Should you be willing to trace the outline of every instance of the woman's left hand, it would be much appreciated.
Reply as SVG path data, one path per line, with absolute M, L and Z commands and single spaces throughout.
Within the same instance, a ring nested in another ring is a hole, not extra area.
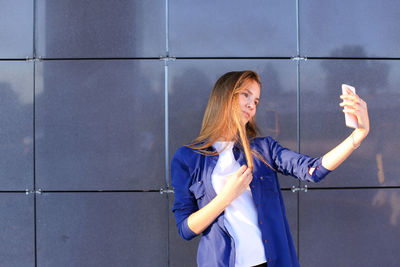
M 368 134 L 370 128 L 368 112 L 367 106 L 366 102 L 361 99 L 357 94 L 353 93 L 350 89 L 346 88 L 348 94 L 342 95 L 340 97 L 343 101 L 339 106 L 344 107 L 343 111 L 344 113 L 353 115 L 357 118 L 358 126 L 349 137 L 348 137 L 342 142 L 323 156 L 322 159 L 322 166 L 329 170 L 333 170 L 337 168 L 361 143 Z M 311 168 L 309 171 L 310 175 L 312 175 L 313 170 Z
M 370 128 L 369 118 L 368 113 L 367 103 L 356 94 L 351 91 L 350 89 L 346 88 L 348 94 L 342 95 L 339 97 L 344 101 L 340 103 L 340 107 L 344 107 L 343 112 L 348 114 L 352 114 L 356 116 L 358 123 L 358 128 L 354 131 L 353 136 L 355 144 L 360 144 L 364 138 L 368 135 Z

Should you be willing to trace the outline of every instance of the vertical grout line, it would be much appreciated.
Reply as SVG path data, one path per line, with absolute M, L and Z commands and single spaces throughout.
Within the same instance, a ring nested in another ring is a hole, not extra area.
M 301 128 L 300 127 L 300 62 L 298 59 L 296 62 L 296 72 L 297 86 L 296 84 L 297 90 L 297 104 L 296 102 L 297 110 L 297 150 L 300 154 L 301 151 L 300 138 L 301 138 L 300 133 Z M 297 195 L 297 239 L 298 257 L 299 262 L 300 260 L 300 194 L 298 190 Z M 301 188 L 301 182 L 299 179 L 298 183 L 298 187 Z
M 36 222 L 37 218 L 36 211 L 36 204 L 37 200 L 36 197 L 36 193 L 34 193 L 34 225 L 34 255 L 35 267 L 39 266 L 38 265 L 37 254 L 37 227 Z
M 300 56 L 300 40 L 299 35 L 300 31 L 299 26 L 299 0 L 296 0 L 296 48 L 297 56 Z
M 166 0 L 165 4 L 166 3 L 165 7 L 166 11 L 165 15 L 166 33 L 166 60 L 164 60 L 164 91 L 165 119 L 165 177 L 167 189 L 169 186 L 169 122 L 168 93 L 168 82 L 169 84 L 168 75 L 168 59 L 169 55 L 168 46 L 168 26 L 169 28 L 168 22 L 169 18 L 168 17 L 168 0 Z
M 169 1 L 167 0 L 165 0 L 165 11 L 166 9 L 165 16 L 165 31 L 166 35 L 165 38 L 166 44 L 165 42 L 166 48 L 166 55 L 168 58 L 169 54 Z
M 168 136 L 169 130 L 169 114 L 168 109 L 169 111 L 168 102 L 168 82 L 169 84 L 168 75 L 168 59 L 164 61 L 165 63 L 164 68 L 165 74 L 164 78 L 165 84 L 164 88 L 165 90 L 165 177 L 167 189 L 170 187 L 169 182 L 169 134 Z M 165 56 L 169 58 L 169 1 L 165 0 L 165 48 L 166 52 Z M 167 192 L 166 201 L 166 205 L 167 213 L 166 211 L 167 217 L 166 215 L 167 221 L 167 242 L 166 246 L 167 260 L 167 267 L 171 266 L 170 265 L 170 260 L 169 243 L 170 239 L 169 230 L 169 197 Z
M 298 260 L 300 263 L 300 190 L 299 190 L 296 197 L 297 199 L 297 254 Z
M 33 148 L 33 191 L 36 192 L 36 111 L 35 113 L 36 107 L 35 99 L 36 83 L 36 63 L 37 62 L 33 61 L 33 142 L 32 140 Z M 34 231 L 35 251 L 35 266 L 37 266 L 37 235 L 36 214 L 36 193 L 34 193 Z
M 36 62 L 35 60 L 37 56 L 36 52 L 37 18 L 37 0 L 33 0 L 33 60 L 34 58 L 33 65 L 33 109 L 32 107 L 33 113 L 33 135 L 32 139 L 33 153 L 33 191 L 36 192 L 36 111 L 35 113 L 36 108 L 35 104 L 36 104 L 35 100 L 36 84 Z M 37 197 L 35 192 L 33 197 L 34 213 L 34 222 L 33 220 L 34 226 L 34 255 L 35 267 L 39 266 L 38 265 L 37 244 L 37 223 L 36 225 L 37 219 Z
M 37 217 L 37 211 L 36 207 L 37 199 L 36 193 L 34 193 L 34 226 L 34 253 L 35 267 L 39 266 L 38 265 L 38 262 L 37 257 L 38 259 L 37 250 L 37 223 L 36 225 Z
M 296 109 L 297 115 L 296 119 L 297 127 L 297 150 L 300 154 L 301 150 L 300 140 L 301 136 L 300 131 L 301 130 L 300 121 L 300 60 L 297 60 L 296 63 L 296 83 L 297 81 L 296 88 L 296 96 L 297 94 L 296 101 Z
M 168 100 L 168 81 L 169 83 L 168 76 L 168 61 L 169 53 L 168 48 L 169 50 L 168 43 L 169 42 L 168 35 L 168 29 L 169 25 L 168 23 L 169 19 L 168 12 L 169 12 L 168 7 L 168 0 L 166 0 L 166 4 L 165 7 L 166 11 L 165 15 L 166 33 L 166 55 L 167 59 L 163 62 L 165 62 L 164 69 L 165 73 L 164 80 L 165 81 L 164 88 L 165 92 L 164 96 L 165 100 L 164 104 L 165 106 L 165 174 L 166 186 L 169 187 L 169 137 L 168 135 L 169 131 L 169 127 Z
M 167 223 L 166 227 L 167 233 L 167 250 L 166 248 L 167 256 L 167 267 L 171 266 L 170 265 L 170 255 L 169 250 L 170 252 L 169 244 L 170 238 L 170 234 L 169 227 L 170 229 L 169 216 L 169 199 L 170 197 L 168 193 L 166 195 L 166 207 L 167 211 L 166 213 Z
M 300 60 L 296 60 L 296 77 L 297 83 L 296 87 L 297 91 L 297 100 L 296 98 L 297 104 L 296 102 L 297 110 L 297 150 L 300 154 L 301 150 L 300 141 L 301 136 L 300 135 Z M 298 252 L 297 254 L 298 260 L 300 263 L 300 194 L 298 190 L 297 195 L 297 248 Z M 296 49 L 297 57 L 300 57 L 300 44 L 299 9 L 299 0 L 296 0 Z M 298 186 L 300 189 L 301 185 L 301 181 L 298 181 Z
M 35 112 L 35 100 L 36 74 L 36 63 L 37 62 L 33 61 L 33 117 L 32 115 L 33 121 L 33 139 L 32 143 L 33 147 L 33 191 L 36 192 L 36 163 L 35 159 L 36 153 L 36 148 L 35 131 L 36 133 L 35 124 L 36 119 Z M 35 267 L 37 266 L 37 235 L 36 214 L 36 193 L 34 193 L 34 241 L 35 261 Z
M 165 107 L 165 154 L 165 176 L 166 186 L 169 187 L 169 143 L 168 145 L 169 140 L 168 131 L 169 131 L 168 124 L 169 126 L 168 115 L 168 66 L 168 59 L 167 61 L 166 59 L 164 68 L 165 74 L 164 78 L 165 80 L 165 86 L 164 91 L 165 89 L 164 95 L 165 99 L 164 103 Z
M 33 120 L 32 125 L 33 123 L 33 139 L 32 143 L 33 147 L 33 190 L 36 191 L 36 142 L 35 138 L 36 128 L 36 114 L 35 112 L 36 108 L 35 104 L 36 80 L 36 60 L 35 62 L 36 54 L 36 50 L 35 43 L 33 47 L 34 51 L 33 58 L 34 58 L 33 63 L 33 93 L 33 108 L 32 106 L 33 117 L 32 115 Z M 34 28 L 35 29 L 36 21 L 36 0 L 34 0 L 34 13 L 33 20 Z M 34 44 L 35 42 L 35 36 L 34 38 Z M 35 35 L 36 34 L 35 30 L 34 30 Z
M 33 33 L 32 37 L 33 45 L 33 57 L 35 60 L 36 56 L 36 24 L 37 26 L 36 21 L 36 0 L 32 0 L 33 2 Z
M 297 83 L 296 87 L 297 91 L 297 139 L 297 149 L 299 153 L 301 152 L 300 139 L 301 138 L 300 133 L 300 60 L 296 60 L 296 79 Z M 296 0 L 296 39 L 297 47 L 296 49 L 297 57 L 301 58 L 300 51 L 300 43 L 299 22 L 299 0 Z
M 169 187 L 169 155 L 168 157 L 169 150 L 168 141 L 169 143 L 168 130 L 169 132 L 168 125 L 168 74 L 168 60 L 165 60 L 165 68 L 164 66 L 165 74 L 165 175 L 167 190 Z M 167 266 L 169 266 L 169 234 L 168 215 L 167 217 L 167 225 L 168 229 L 167 234 Z M 168 200 L 168 196 L 167 199 L 167 215 L 168 213 L 169 209 Z

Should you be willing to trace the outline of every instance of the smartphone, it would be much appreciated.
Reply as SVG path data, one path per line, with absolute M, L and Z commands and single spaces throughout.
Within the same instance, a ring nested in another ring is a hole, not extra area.
M 347 127 L 354 128 L 358 128 L 358 121 L 356 116 L 352 114 L 349 114 L 345 113 L 345 122 Z M 350 89 L 353 93 L 356 93 L 354 87 L 346 84 L 342 84 L 342 93 L 343 95 L 347 95 L 348 93 L 346 89 L 346 88 Z M 344 107 L 345 110 L 348 107 Z

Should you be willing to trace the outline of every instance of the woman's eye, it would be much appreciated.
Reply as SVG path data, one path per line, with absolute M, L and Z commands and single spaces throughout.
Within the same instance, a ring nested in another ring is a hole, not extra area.
M 259 102 L 257 101 L 254 102 L 255 106 L 257 106 Z
M 242 94 L 246 97 L 248 97 L 248 94 L 244 92 Z

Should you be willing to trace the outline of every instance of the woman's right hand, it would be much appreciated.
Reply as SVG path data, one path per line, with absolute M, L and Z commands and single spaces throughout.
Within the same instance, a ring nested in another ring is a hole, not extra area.
M 240 169 L 230 176 L 227 180 L 224 186 L 219 194 L 205 206 L 193 213 L 188 217 L 188 226 L 196 235 L 204 231 L 225 209 L 231 202 L 244 192 L 249 185 L 252 180 L 252 170 L 243 164 Z
M 223 188 L 220 193 L 220 195 L 224 197 L 230 203 L 244 192 L 248 187 L 253 178 L 252 174 L 252 170 L 245 165 L 242 165 L 235 173 L 229 176 Z

